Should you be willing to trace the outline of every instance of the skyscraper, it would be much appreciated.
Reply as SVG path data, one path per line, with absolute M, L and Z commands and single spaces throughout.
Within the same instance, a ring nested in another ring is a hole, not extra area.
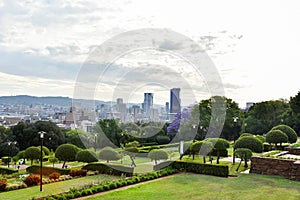
M 180 88 L 174 88 L 170 90 L 170 113 L 177 113 L 181 112 L 181 107 L 180 92 Z
M 153 93 L 144 93 L 144 103 L 142 105 L 143 111 L 145 115 L 145 117 L 149 117 L 150 113 L 150 110 L 153 106 Z

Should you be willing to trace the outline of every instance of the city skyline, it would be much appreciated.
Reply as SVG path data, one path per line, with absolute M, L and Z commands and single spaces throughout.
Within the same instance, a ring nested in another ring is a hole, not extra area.
M 244 2 L 232 1 L 221 2 L 215 1 L 191 1 L 187 4 L 173 1 L 159 1 L 143 2 L 134 0 L 130 1 L 119 1 L 113 4 L 108 1 L 50 1 L 35 1 L 29 2 L 0 0 L 0 60 L 1 96 L 21 95 L 44 96 L 61 96 L 73 98 L 76 78 L 80 71 L 82 65 L 87 59 L 91 52 L 105 41 L 121 33 L 142 28 L 165 28 L 173 30 L 190 38 L 204 49 L 213 62 L 221 77 L 226 97 L 233 99 L 243 108 L 247 102 L 256 102 L 293 97 L 299 90 L 299 80 L 296 71 L 300 64 L 297 54 L 300 30 L 297 25 L 300 14 L 297 10 L 298 1 L 283 2 L 279 1 L 248 1 Z M 194 76 L 193 69 L 188 62 L 171 53 L 148 50 L 132 52 L 121 57 L 112 63 L 114 71 L 106 75 L 95 94 L 95 99 L 107 101 L 115 100 L 117 96 L 124 97 L 125 102 L 142 102 L 143 98 L 139 94 L 148 93 L 155 93 L 156 100 L 162 106 L 168 101 L 170 88 L 181 87 L 182 105 L 188 105 L 210 97 L 212 92 L 206 88 L 205 80 Z M 181 45 L 166 41 L 162 46 L 175 50 Z M 123 79 L 116 83 L 119 88 L 115 89 L 116 84 L 115 80 L 122 75 Z M 148 74 L 142 78 L 141 74 Z

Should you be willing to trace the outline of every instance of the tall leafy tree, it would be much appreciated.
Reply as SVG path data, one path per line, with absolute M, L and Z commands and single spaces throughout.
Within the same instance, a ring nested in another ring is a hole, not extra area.
M 99 121 L 94 128 L 95 133 L 96 131 L 97 137 L 97 146 L 100 148 L 107 146 L 111 146 L 115 145 L 116 146 L 120 146 L 120 141 L 122 137 L 122 130 L 119 125 L 119 123 L 117 120 L 113 119 L 103 119 Z
M 254 134 L 258 134 L 260 135 L 265 134 L 275 126 L 281 124 L 284 120 L 286 115 L 286 111 L 290 108 L 288 103 L 284 100 L 278 100 L 274 101 L 267 101 L 258 103 L 253 106 L 248 112 L 245 121 L 244 121 L 247 125 L 247 130 L 246 131 Z
M 15 139 L 18 143 L 19 146 L 21 150 L 23 150 L 31 146 L 39 146 L 40 144 L 40 137 L 38 133 L 40 131 L 44 131 L 46 132 L 44 140 L 44 145 L 50 149 L 56 149 L 57 147 L 65 142 L 65 137 L 58 126 L 52 122 L 48 121 L 38 121 L 34 123 L 30 123 L 20 122 L 15 126 L 11 128 L 12 134 Z
M 239 109 L 238 104 L 231 99 L 224 97 L 216 96 L 209 99 L 203 100 L 196 106 L 194 108 L 192 112 L 192 117 L 198 116 L 200 121 L 198 127 L 198 131 L 196 139 L 201 140 L 207 136 L 212 137 L 220 136 L 216 135 L 221 126 L 223 128 L 221 133 L 221 137 L 230 140 L 234 139 L 236 133 L 240 131 L 243 118 L 243 112 Z M 214 107 L 216 114 L 212 117 L 212 108 Z M 239 119 L 235 125 L 233 118 L 238 117 Z M 222 119 L 222 114 L 226 111 L 225 119 L 226 120 Z

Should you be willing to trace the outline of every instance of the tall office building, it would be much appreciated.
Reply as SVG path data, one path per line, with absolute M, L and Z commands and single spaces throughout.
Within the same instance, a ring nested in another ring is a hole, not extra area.
M 181 107 L 180 92 L 180 88 L 174 88 L 170 90 L 170 113 L 177 113 L 181 112 Z
M 149 117 L 150 113 L 150 109 L 153 108 L 153 93 L 144 93 L 144 103 L 142 104 L 142 108 L 145 115 L 145 117 Z
M 169 102 L 166 102 L 165 107 L 165 112 L 166 114 L 165 119 L 168 120 L 169 120 L 170 109 Z

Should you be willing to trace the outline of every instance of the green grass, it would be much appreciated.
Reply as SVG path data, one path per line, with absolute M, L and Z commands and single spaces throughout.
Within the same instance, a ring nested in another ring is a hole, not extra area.
M 89 198 L 89 200 L 116 200 L 114 199 L 123 200 L 129 200 L 133 199 L 140 200 L 148 199 L 146 200 L 169 199 L 171 200 L 176 199 L 187 199 L 191 200 L 196 199 L 233 199 L 254 200 L 258 200 L 262 199 L 267 200 L 295 199 L 300 199 L 300 182 L 291 181 L 280 177 L 259 175 L 252 174 L 248 175 L 241 175 L 236 178 L 223 178 L 211 176 L 190 174 L 181 174 L 175 176 L 169 177 L 165 179 L 144 184 L 140 184 L 125 190 L 115 191 L 94 197 Z
M 49 195 L 58 194 L 67 191 L 71 188 L 80 188 L 88 184 L 95 183 L 99 183 L 112 180 L 119 179 L 119 177 L 110 176 L 106 175 L 98 175 L 94 176 L 90 176 L 66 181 L 58 182 L 50 184 L 43 185 L 43 192 L 39 192 L 39 186 L 31 187 L 19 190 L 16 190 L 8 192 L 4 192 L 0 193 L 0 199 L 15 200 L 21 200 L 19 199 L 27 200 L 32 198 L 33 197 L 41 197 Z

